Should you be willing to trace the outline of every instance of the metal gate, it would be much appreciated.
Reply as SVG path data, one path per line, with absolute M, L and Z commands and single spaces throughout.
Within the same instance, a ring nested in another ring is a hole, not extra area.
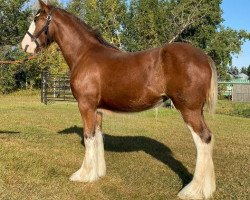
M 68 75 L 51 74 L 47 71 L 43 71 L 41 77 L 42 82 L 41 91 L 41 102 L 47 104 L 51 101 L 75 101 L 75 99 L 72 94 L 70 86 L 70 79 Z

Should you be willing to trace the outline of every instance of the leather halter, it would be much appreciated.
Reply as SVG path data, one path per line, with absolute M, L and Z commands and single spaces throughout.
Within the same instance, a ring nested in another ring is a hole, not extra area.
M 46 19 L 46 22 L 42 29 L 37 33 L 35 35 L 31 34 L 28 30 L 27 33 L 31 38 L 34 43 L 35 41 L 35 43 L 37 47 L 37 48 L 41 46 L 39 42 L 38 41 L 39 36 L 44 32 L 46 36 L 46 46 L 47 46 L 50 40 L 49 39 L 48 33 L 49 31 L 49 26 L 52 19 L 52 14 L 53 8 L 49 13 Z M 38 13 L 40 12 L 39 10 Z

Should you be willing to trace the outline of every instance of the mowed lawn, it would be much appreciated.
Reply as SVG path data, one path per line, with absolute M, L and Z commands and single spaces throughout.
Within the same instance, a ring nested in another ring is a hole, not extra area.
M 109 114 L 104 116 L 105 147 L 106 151 L 107 175 L 95 183 L 75 183 L 69 181 L 69 176 L 79 168 L 83 159 L 84 147 L 81 142 L 82 124 L 76 103 L 54 103 L 46 106 L 40 103 L 39 95 L 25 94 L 27 95 L 16 95 L 0 96 L 0 200 L 8 200 L 81 200 L 90 199 L 97 200 L 108 199 L 112 200 L 129 199 L 178 199 L 177 194 L 183 185 L 191 180 L 195 165 L 196 151 L 191 136 L 180 115 L 176 110 L 160 109 L 157 119 L 153 110 L 136 114 L 123 115 L 119 114 Z M 207 114 L 206 118 L 210 128 L 214 132 L 216 139 L 214 153 L 214 158 L 217 181 L 217 190 L 213 199 L 250 199 L 250 118 L 244 118 L 217 114 L 213 116 Z

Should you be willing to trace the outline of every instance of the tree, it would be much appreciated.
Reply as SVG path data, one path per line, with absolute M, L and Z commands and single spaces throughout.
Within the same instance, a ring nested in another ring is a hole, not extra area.
M 237 67 L 235 66 L 233 67 L 232 65 L 230 68 L 229 66 L 228 73 L 230 74 L 234 76 L 234 77 L 238 75 L 239 73 L 239 71 Z
M 249 81 L 250 79 L 250 64 L 247 68 L 247 73 L 246 73 L 249 77 Z
M 77 15 L 79 18 L 83 20 L 94 29 L 98 29 L 107 40 L 115 45 L 120 47 L 122 46 L 121 41 L 121 36 L 123 20 L 126 12 L 126 0 L 85 0 L 84 2 L 79 0 L 72 0 L 68 6 L 68 10 L 73 13 Z
M 3 60 L 15 60 L 15 59 L 23 56 L 23 53 L 19 52 L 16 47 L 20 42 L 22 37 L 23 37 L 28 28 L 29 24 L 27 20 L 31 13 L 31 10 L 28 8 L 25 0 L 0 0 L 0 17 L 1 21 L 0 26 L 0 59 Z M 19 65 L 15 64 L 16 65 L 4 64 L 0 66 L 0 93 L 6 93 L 11 91 L 16 88 L 16 81 L 15 76 L 18 70 Z
M 153 0 L 132 0 L 129 6 L 129 8 L 126 16 L 124 22 L 122 37 L 123 46 L 124 46 L 126 50 L 131 51 L 136 51 L 154 47 L 158 46 L 166 42 L 166 33 L 162 31 L 162 29 L 168 18 L 166 18 L 166 11 L 164 8 L 165 4 L 163 1 Z
M 18 82 L 17 77 L 21 79 L 17 74 L 19 74 L 21 67 L 20 68 L 21 64 L 20 63 L 16 63 L 14 64 L 0 64 L 0 93 L 8 93 L 13 91 L 17 89 Z M 15 60 L 16 57 L 22 57 L 23 53 L 18 50 L 18 48 L 11 48 L 8 46 L 4 46 L 4 51 L 1 52 L 5 52 L 0 56 L 4 56 L 4 59 L 7 60 Z
M 31 13 L 30 9 L 25 8 L 27 0 L 0 0 L 0 11 L 1 9 L 0 16 L 1 21 L 0 26 L 0 47 L 7 45 L 14 45 L 18 44 L 26 31 L 27 31 L 29 23 L 27 23 L 27 20 Z
M 247 73 L 247 67 L 243 67 L 240 69 L 240 73 L 248 74 Z
M 132 0 L 129 9 L 125 23 L 124 30 L 125 42 L 128 42 L 128 50 L 140 50 L 161 45 L 164 43 L 178 41 L 186 41 L 191 42 L 188 37 L 198 30 L 202 24 L 209 25 L 219 24 L 222 21 L 220 13 L 219 0 L 214 0 L 213 2 L 206 0 L 181 0 L 177 1 L 155 0 Z M 130 46 L 136 43 L 132 40 L 139 40 L 139 45 Z M 133 38 L 129 37 L 132 32 Z M 209 29 L 215 29 L 214 27 Z
M 85 12 L 84 5 L 84 1 L 80 0 L 72 0 L 68 3 L 67 8 L 67 9 L 69 12 L 74 14 L 81 19 L 84 19 Z M 96 14 L 95 12 L 94 15 Z
M 207 43 L 207 47 L 204 50 L 212 57 L 215 62 L 217 66 L 218 74 L 220 79 L 224 79 L 226 74 L 225 73 L 227 70 L 228 66 L 232 66 L 232 55 L 240 53 L 241 47 L 246 38 L 241 35 L 245 32 L 243 31 L 236 31 L 232 29 L 228 28 L 225 28 L 221 27 L 221 29 L 213 35 L 214 36 L 210 38 L 210 42 L 208 39 Z

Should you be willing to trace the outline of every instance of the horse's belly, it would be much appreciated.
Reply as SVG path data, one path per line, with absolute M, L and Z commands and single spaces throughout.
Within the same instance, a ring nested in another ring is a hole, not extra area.
M 143 96 L 135 98 L 128 98 L 124 97 L 118 98 L 112 97 L 101 101 L 100 108 L 107 109 L 112 111 L 123 112 L 137 112 L 149 109 L 155 107 L 159 106 L 167 99 L 165 95 L 159 95 L 155 96 Z

